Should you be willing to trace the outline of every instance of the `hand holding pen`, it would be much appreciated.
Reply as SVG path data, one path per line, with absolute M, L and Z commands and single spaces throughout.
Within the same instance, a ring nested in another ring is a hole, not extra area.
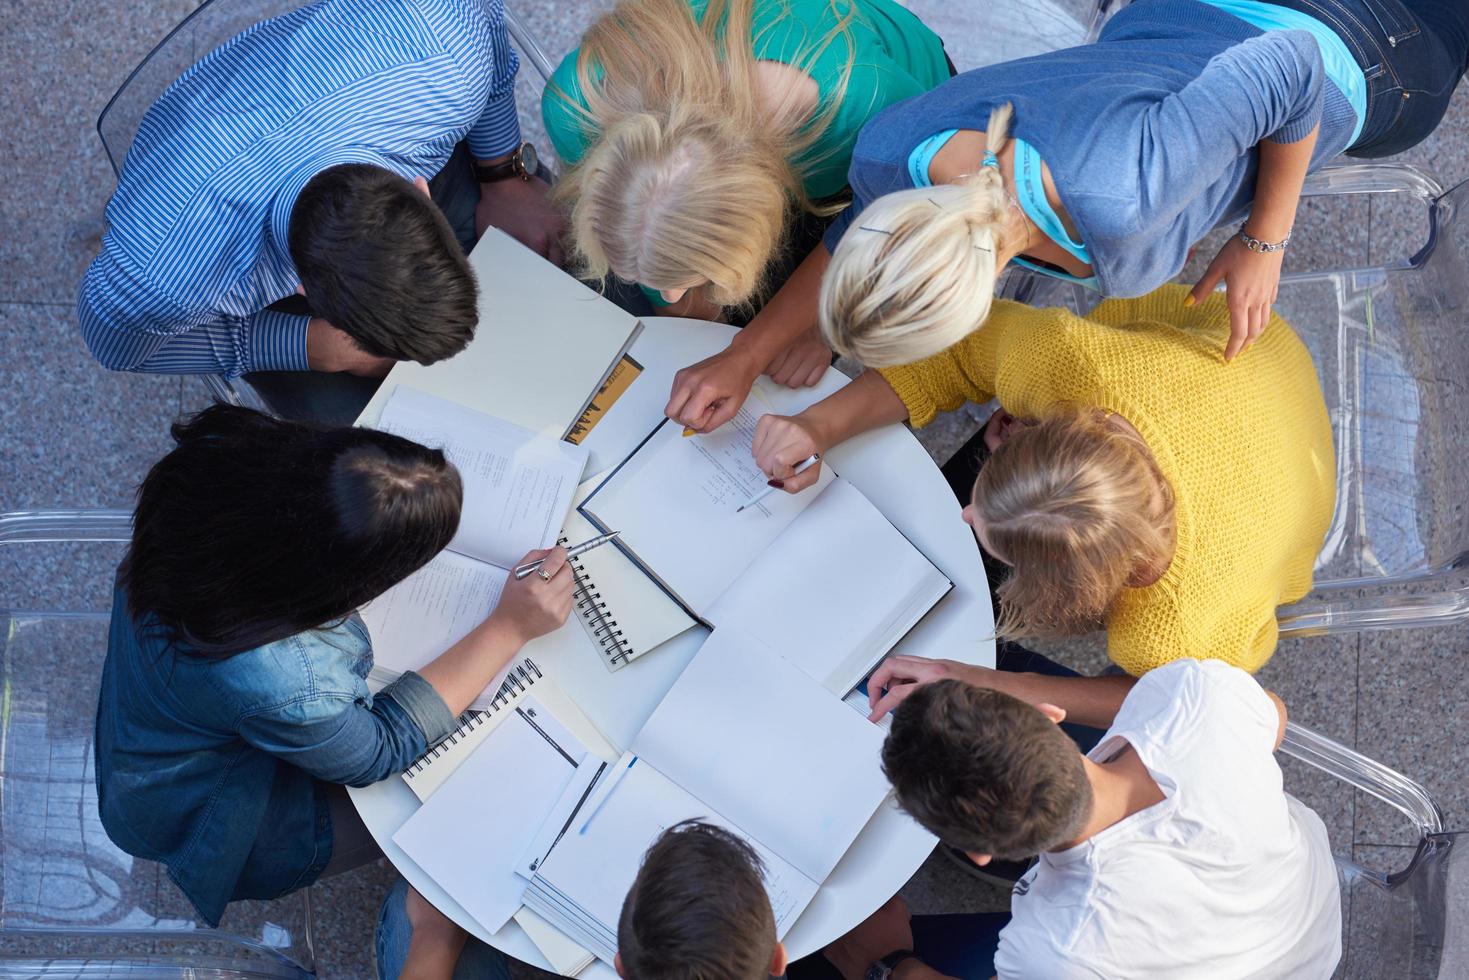
M 792 493 L 798 492 L 816 483 L 820 475 L 820 458 L 826 448 L 805 420 L 798 416 L 792 417 L 766 414 L 759 419 L 753 441 L 752 450 L 756 464 L 767 476 L 770 487 Z

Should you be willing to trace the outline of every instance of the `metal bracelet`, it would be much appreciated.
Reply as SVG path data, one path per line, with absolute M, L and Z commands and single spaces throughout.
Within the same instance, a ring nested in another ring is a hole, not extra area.
M 1251 251 L 1268 253 L 1282 251 L 1286 248 L 1290 240 L 1290 234 L 1277 243 L 1268 243 L 1248 235 L 1242 226 L 1238 234 L 1239 240 Z

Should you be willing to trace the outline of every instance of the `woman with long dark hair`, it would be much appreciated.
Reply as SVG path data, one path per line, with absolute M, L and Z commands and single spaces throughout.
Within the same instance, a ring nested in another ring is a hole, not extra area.
M 355 610 L 424 566 L 454 535 L 461 515 L 462 481 L 442 453 L 387 433 L 355 428 L 326 429 L 274 419 L 246 409 L 216 405 L 172 428 L 177 447 L 152 468 L 139 490 L 132 543 L 120 568 L 97 720 L 97 779 L 102 822 L 112 840 L 127 853 L 162 862 L 205 921 L 216 924 L 229 900 L 272 898 L 377 857 L 378 853 L 341 787 L 367 785 L 400 772 L 453 728 L 456 718 L 526 641 L 557 628 L 570 613 L 571 579 L 560 548 L 546 554 L 545 575 L 509 581 L 497 607 L 483 623 L 433 662 L 372 694 L 365 681 L 372 664 L 371 640 Z

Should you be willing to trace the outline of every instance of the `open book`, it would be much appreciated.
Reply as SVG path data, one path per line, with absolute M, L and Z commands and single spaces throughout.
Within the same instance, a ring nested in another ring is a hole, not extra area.
M 519 862 L 520 873 L 530 881 L 523 897 L 527 907 L 609 964 L 615 954 L 617 917 L 648 846 L 667 828 L 692 818 L 719 824 L 748 840 L 760 856 L 779 936 L 783 937 L 886 796 L 889 787 L 878 766 L 882 734 L 809 677 L 749 635 L 721 628 L 715 631 L 635 739 L 632 750 L 611 766 L 600 760 L 583 762 Z
M 455 357 L 426 366 L 411 362 L 396 363 L 358 419 L 358 424 L 374 425 L 397 388 L 407 385 L 559 439 L 571 432 L 643 328 L 640 322 L 604 297 L 497 229 L 489 228 L 468 257 L 478 283 L 479 321 L 473 341 Z
M 601 612 L 638 654 L 682 621 L 743 630 L 774 647 L 834 693 L 844 696 L 953 586 L 858 490 L 824 465 L 817 485 L 796 495 L 777 492 L 739 513 L 737 508 L 766 487 L 766 476 L 755 466 L 750 449 L 761 408 L 758 388 L 733 420 L 712 433 L 685 438 L 677 424 L 665 421 L 619 466 L 580 501 L 569 523 L 622 531 L 620 539 L 580 570 L 606 606 Z M 642 572 L 648 584 L 631 588 L 629 565 Z M 648 622 L 667 624 L 645 636 Z
M 399 387 L 387 401 L 376 427 L 442 450 L 459 471 L 463 484 L 463 506 L 459 527 L 448 548 L 414 574 L 365 605 L 360 612 L 374 642 L 374 677 L 386 683 L 405 671 L 419 669 L 453 645 L 487 617 L 497 603 L 510 569 L 528 550 L 553 545 L 569 508 L 588 455 L 586 450 L 407 387 Z M 496 693 L 503 678 L 496 678 L 486 692 Z M 487 707 L 487 697 L 474 706 Z

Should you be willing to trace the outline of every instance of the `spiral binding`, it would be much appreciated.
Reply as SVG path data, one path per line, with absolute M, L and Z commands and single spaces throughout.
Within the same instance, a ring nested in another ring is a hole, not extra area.
M 405 779 L 418 775 L 465 737 L 495 717 L 515 699 L 528 690 L 544 675 L 532 660 L 527 658 L 510 672 L 485 710 L 468 709 L 459 717 L 457 726 L 453 731 L 415 762 L 405 773 Z
M 587 626 L 593 640 L 601 649 L 609 664 L 628 660 L 635 656 L 635 651 L 629 646 L 616 620 L 611 618 L 610 612 L 599 591 L 588 575 L 581 556 L 569 559 L 575 584 L 573 599 L 579 616 Z M 568 538 L 562 537 L 558 543 L 562 546 L 568 545 Z

